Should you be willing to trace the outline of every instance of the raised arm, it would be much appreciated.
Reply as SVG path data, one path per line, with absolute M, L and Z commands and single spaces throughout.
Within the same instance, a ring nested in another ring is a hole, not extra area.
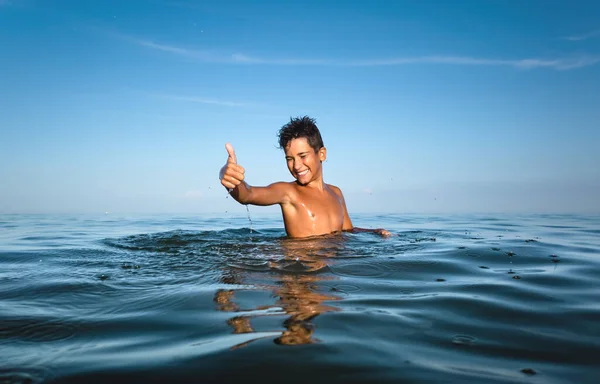
M 231 144 L 227 143 L 226 148 L 228 155 L 227 163 L 221 168 L 219 176 L 221 183 L 229 192 L 232 197 L 241 204 L 248 204 L 265 206 L 269 205 L 286 203 L 290 201 L 289 194 L 291 193 L 291 189 L 288 183 L 278 182 L 265 187 L 256 187 L 248 185 L 244 179 L 245 169 L 238 164 L 234 149 Z

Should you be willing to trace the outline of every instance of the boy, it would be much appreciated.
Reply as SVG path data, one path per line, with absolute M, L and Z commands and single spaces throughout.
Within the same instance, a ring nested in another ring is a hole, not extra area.
M 292 182 L 277 182 L 264 187 L 249 186 L 244 180 L 244 168 L 238 164 L 233 147 L 228 142 L 225 147 L 229 155 L 227 162 L 222 168 L 219 176 L 221 183 L 239 203 L 263 206 L 279 204 L 281 208 L 286 232 L 289 237 L 305 237 L 323 235 L 341 231 L 360 232 L 375 232 L 385 236 L 391 235 L 387 230 L 379 229 L 371 230 L 354 227 L 348 214 L 343 194 L 338 187 L 323 182 L 322 163 L 326 158 L 326 151 L 319 131 L 313 119 L 306 116 L 300 118 L 293 118 L 278 132 L 280 148 L 284 150 L 288 169 L 296 181 Z

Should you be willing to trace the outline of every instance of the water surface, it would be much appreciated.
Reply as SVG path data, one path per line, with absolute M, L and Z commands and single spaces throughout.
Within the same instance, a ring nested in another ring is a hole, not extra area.
M 252 217 L 252 229 L 247 217 L 189 216 L 123 216 L 109 215 L 0 215 L 0 383 L 151 382 L 221 382 L 225 381 L 363 383 L 434 382 L 549 383 L 596 382 L 600 376 L 600 217 L 577 215 L 475 215 L 453 216 L 393 215 L 354 215 L 353 220 L 358 227 L 383 227 L 394 232 L 390 239 L 367 233 L 341 235 L 305 240 L 286 239 L 280 217 Z

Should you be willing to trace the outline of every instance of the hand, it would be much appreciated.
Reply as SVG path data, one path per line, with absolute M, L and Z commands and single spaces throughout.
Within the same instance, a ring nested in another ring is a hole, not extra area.
M 230 143 L 227 143 L 225 146 L 229 156 L 228 157 L 227 162 L 221 169 L 219 174 L 219 178 L 223 186 L 229 190 L 233 189 L 240 185 L 244 179 L 244 175 L 245 171 L 243 167 L 237 164 L 237 161 L 234 149 Z
M 383 237 L 390 237 L 392 233 L 387 230 L 383 229 L 379 228 L 381 229 L 377 229 L 374 231 Z

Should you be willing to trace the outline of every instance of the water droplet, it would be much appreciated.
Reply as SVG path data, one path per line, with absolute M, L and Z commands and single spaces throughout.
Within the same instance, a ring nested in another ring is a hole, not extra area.
M 249 209 L 247 204 L 246 207 L 248 218 L 250 225 L 250 233 L 252 233 L 252 221 L 251 219 Z
M 530 368 L 525 368 L 520 370 L 521 372 L 527 375 L 535 375 L 537 373 L 534 369 Z

